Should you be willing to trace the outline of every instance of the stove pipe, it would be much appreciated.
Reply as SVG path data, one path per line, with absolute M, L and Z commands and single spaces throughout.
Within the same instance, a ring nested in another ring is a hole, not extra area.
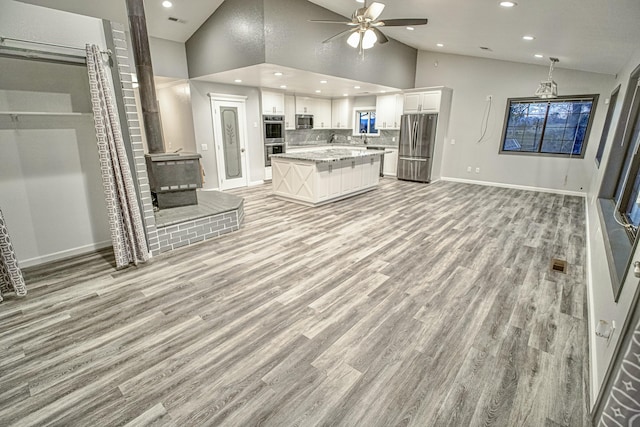
M 139 87 L 139 92 L 144 123 L 145 133 L 150 155 L 151 154 L 165 153 L 165 149 L 162 136 L 162 131 L 154 80 L 154 76 L 151 59 L 143 0 L 126 0 L 131 38 Z

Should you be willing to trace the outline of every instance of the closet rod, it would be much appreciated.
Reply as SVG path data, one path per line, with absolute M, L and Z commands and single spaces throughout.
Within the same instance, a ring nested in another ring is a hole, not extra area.
M 83 51 L 87 49 L 78 47 L 59 44 L 45 42 L 20 39 L 2 36 L 0 36 L 0 44 L 4 44 L 5 40 L 20 42 L 36 44 L 48 46 L 59 47 L 63 48 Z M 99 51 L 102 53 L 111 56 L 113 51 L 109 50 L 103 51 Z

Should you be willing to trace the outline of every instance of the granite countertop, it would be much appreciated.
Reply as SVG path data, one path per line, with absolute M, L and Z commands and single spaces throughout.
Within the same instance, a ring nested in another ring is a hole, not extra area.
M 325 142 L 325 143 L 314 144 L 298 145 L 291 145 L 287 144 L 287 148 L 294 149 L 311 148 L 316 147 L 324 149 L 326 148 L 333 147 L 341 149 L 345 149 L 352 148 L 361 149 L 369 147 L 376 148 L 385 148 L 391 149 L 398 148 L 397 143 L 394 145 L 369 144 L 357 143 L 351 143 L 353 144 L 346 143 L 342 144 L 338 143 L 334 143 L 330 144 Z
M 386 152 L 382 150 L 363 150 L 343 148 L 332 148 L 328 149 L 321 149 L 312 151 L 298 152 L 294 152 L 279 154 L 274 154 L 270 156 L 273 158 L 279 158 L 297 160 L 309 161 L 317 163 L 325 163 L 364 157 L 379 156 Z

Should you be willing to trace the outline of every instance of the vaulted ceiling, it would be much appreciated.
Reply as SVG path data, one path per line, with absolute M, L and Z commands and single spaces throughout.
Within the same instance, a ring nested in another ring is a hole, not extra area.
M 611 74 L 618 73 L 640 41 L 640 0 L 516 0 L 517 6 L 508 9 L 500 7 L 497 0 L 380 0 L 387 5 L 381 18 L 425 17 L 429 19 L 429 24 L 411 31 L 401 27 L 385 29 L 386 34 L 404 43 L 421 50 L 437 51 L 520 62 L 547 65 L 549 56 L 561 59 L 557 67 Z M 182 42 L 186 41 L 219 6 L 221 0 L 172 0 L 173 7 L 163 8 L 160 0 L 146 0 L 146 6 L 149 31 L 152 36 Z M 96 17 L 125 22 L 126 16 L 124 0 L 20 0 L 26 2 Z M 344 16 L 350 16 L 354 9 L 363 5 L 353 0 L 312 0 L 312 2 Z M 526 41 L 521 38 L 526 35 L 534 36 L 534 40 Z M 168 21 L 169 17 L 177 18 L 178 22 Z M 340 25 L 335 25 L 336 33 L 341 29 Z M 541 54 L 543 58 L 536 58 L 534 54 Z M 491 50 L 481 50 L 482 46 Z

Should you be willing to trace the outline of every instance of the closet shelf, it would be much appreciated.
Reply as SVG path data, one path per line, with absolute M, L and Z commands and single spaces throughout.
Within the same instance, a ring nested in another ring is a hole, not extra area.
M 42 112 L 20 111 L 0 111 L 0 115 L 17 116 L 58 116 L 65 117 L 92 116 L 92 113 L 68 112 Z

